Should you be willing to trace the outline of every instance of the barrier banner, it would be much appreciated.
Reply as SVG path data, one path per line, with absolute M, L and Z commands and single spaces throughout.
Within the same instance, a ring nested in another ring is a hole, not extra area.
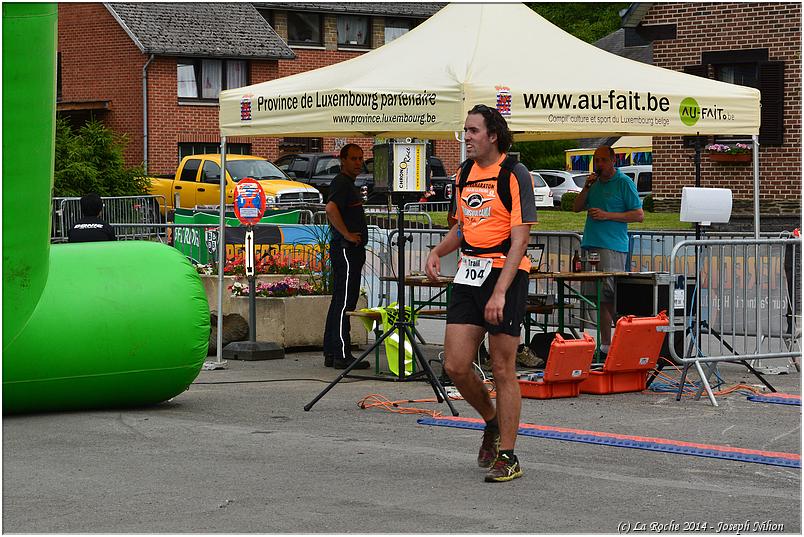
M 320 252 L 325 249 L 329 239 L 329 227 L 325 225 L 298 225 L 299 215 L 298 211 L 273 211 L 262 218 L 259 225 L 254 230 L 256 257 L 281 253 L 286 256 L 313 260 L 320 257 Z M 173 245 L 186 256 L 201 264 L 211 263 L 215 258 L 218 235 L 219 215 L 187 210 L 177 210 L 175 217 L 175 224 L 209 224 L 209 228 L 176 228 L 173 233 Z M 231 259 L 243 255 L 245 231 L 236 218 L 226 216 L 226 258 Z

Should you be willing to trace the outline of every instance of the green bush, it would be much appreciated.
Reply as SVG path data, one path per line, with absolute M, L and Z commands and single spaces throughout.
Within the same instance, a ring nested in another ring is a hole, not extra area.
M 538 169 L 553 169 L 564 170 L 566 166 L 565 160 L 565 150 L 578 147 L 576 140 L 556 140 L 553 141 L 516 142 L 510 150 L 520 152 L 520 160 L 529 170 Z
M 58 119 L 56 124 L 54 185 L 54 196 L 59 197 L 80 196 L 90 192 L 95 192 L 102 196 L 121 196 L 146 194 L 149 183 L 141 167 L 126 167 L 123 154 L 127 141 L 126 137 L 115 133 L 96 120 L 90 121 L 75 132 L 67 120 Z
M 578 195 L 578 192 L 565 192 L 561 198 L 561 202 L 560 206 L 562 211 L 574 211 L 574 202 Z
M 652 196 L 653 195 L 648 195 L 643 199 L 643 203 L 642 205 L 643 211 L 648 212 L 654 212 L 654 200 Z

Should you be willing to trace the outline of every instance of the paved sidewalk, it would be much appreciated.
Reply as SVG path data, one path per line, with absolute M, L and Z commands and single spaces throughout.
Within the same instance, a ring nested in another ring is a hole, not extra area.
M 619 528 L 682 531 L 684 523 L 706 523 L 710 534 L 721 524 L 749 524 L 743 533 L 756 529 L 780 529 L 785 533 L 801 533 L 801 469 L 519 436 L 517 448 L 526 476 L 510 483 L 486 484 L 475 460 L 480 435 L 478 431 L 417 425 L 417 416 L 357 407 L 358 399 L 375 392 L 393 400 L 433 397 L 432 389 L 424 382 L 342 381 L 309 412 L 302 409 L 337 373 L 323 367 L 320 352 L 301 352 L 270 362 L 229 362 L 226 370 L 202 372 L 190 389 L 169 402 L 150 408 L 5 417 L 3 434 L 3 532 L 252 533 L 617 533 Z M 641 393 L 549 400 L 523 400 L 522 422 L 791 453 L 801 453 L 801 407 L 754 403 L 735 393 L 717 398 L 721 406 L 714 409 L 706 399 L 676 401 L 671 394 Z M 799 373 L 768 377 L 780 392 L 800 394 Z M 739 366 L 723 365 L 720 370 L 726 384 L 758 382 Z M 476 417 L 463 401 L 455 403 L 462 416 Z M 427 345 L 426 355 L 436 357 L 441 347 Z M 418 405 L 448 414 L 446 405 Z

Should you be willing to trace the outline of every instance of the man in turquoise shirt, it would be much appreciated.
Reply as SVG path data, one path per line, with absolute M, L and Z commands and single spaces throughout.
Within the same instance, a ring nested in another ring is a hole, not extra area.
M 588 211 L 581 246 L 586 253 L 597 252 L 600 256 L 599 270 L 606 272 L 624 272 L 628 248 L 627 223 L 632 222 L 643 222 L 644 215 L 636 187 L 633 181 L 614 167 L 615 153 L 610 146 L 601 146 L 595 151 L 593 163 L 595 172 L 591 174 L 574 202 L 574 212 Z M 612 320 L 614 316 L 614 285 L 613 278 L 606 278 L 602 283 L 600 320 L 601 351 L 607 354 L 611 340 Z

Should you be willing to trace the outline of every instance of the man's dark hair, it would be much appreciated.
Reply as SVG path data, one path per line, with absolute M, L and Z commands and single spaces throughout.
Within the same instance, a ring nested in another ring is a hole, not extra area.
M 497 147 L 500 153 L 506 153 L 512 144 L 513 136 L 508 126 L 506 121 L 496 109 L 482 104 L 474 106 L 469 112 L 469 114 L 478 114 L 483 116 L 485 125 L 489 134 L 496 134 L 497 138 Z
M 348 153 L 351 148 L 356 148 L 363 152 L 362 148 L 357 144 L 353 143 L 350 143 L 346 145 L 340 150 L 339 157 L 340 159 L 344 159 L 348 157 Z
M 87 217 L 96 217 L 100 215 L 103 207 L 103 203 L 100 196 L 96 193 L 90 193 L 81 197 L 80 202 L 82 216 Z

